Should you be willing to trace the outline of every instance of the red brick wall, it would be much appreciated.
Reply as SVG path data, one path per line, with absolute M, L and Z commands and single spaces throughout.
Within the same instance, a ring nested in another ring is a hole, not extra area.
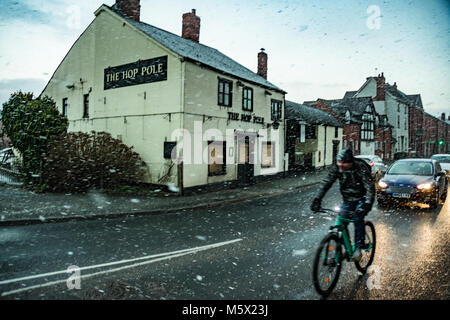
M 378 148 L 375 150 L 375 154 L 377 155 L 384 160 L 391 160 L 392 158 L 391 146 L 392 140 L 392 128 L 386 127 L 378 127 L 375 131 L 375 141 L 377 141 Z
M 361 126 L 357 124 L 345 124 L 343 130 L 343 144 L 344 146 L 349 147 L 350 145 L 350 141 L 353 141 L 353 149 L 354 155 L 360 155 L 361 145 Z
M 264 49 L 261 49 L 262 51 L 258 53 L 258 69 L 257 74 L 261 76 L 265 79 L 267 79 L 268 65 L 268 56 L 264 51 Z
M 385 78 L 383 73 L 374 79 L 376 79 L 377 90 L 376 95 L 376 97 L 372 100 L 375 101 L 385 101 Z
M 424 127 L 426 130 L 423 143 L 425 144 L 424 157 L 429 157 L 434 154 L 437 153 L 437 141 L 438 125 L 438 121 L 439 120 L 434 117 L 424 114 Z
M 436 153 L 446 153 L 446 144 L 447 146 L 446 140 L 447 126 L 445 122 L 443 121 L 437 121 L 437 140 L 444 140 L 444 145 L 440 146 L 438 144 L 437 148 Z
M 424 157 L 424 148 L 423 146 L 424 136 L 420 135 L 416 135 L 418 130 L 425 130 L 424 123 L 424 114 L 422 110 L 416 108 L 410 107 L 409 110 L 409 116 L 408 120 L 409 124 L 409 138 L 408 136 L 409 143 L 409 147 L 410 151 L 418 157 Z
M 321 110 L 325 111 L 329 113 L 334 117 L 340 121 L 342 123 L 344 123 L 344 120 L 337 114 L 325 104 L 319 99 L 313 107 L 314 107 Z

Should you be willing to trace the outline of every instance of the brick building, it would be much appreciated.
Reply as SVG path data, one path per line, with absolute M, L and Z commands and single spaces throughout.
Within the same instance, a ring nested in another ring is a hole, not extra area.
M 450 135 L 449 133 L 450 121 L 446 120 L 444 114 L 439 118 L 425 112 L 420 94 L 408 95 L 398 89 L 397 83 L 391 84 L 387 83 L 383 73 L 375 77 L 369 77 L 362 87 L 357 91 L 350 91 L 346 93 L 345 98 L 363 97 L 368 96 L 372 98 L 378 114 L 386 117 L 392 133 L 392 138 L 390 144 L 393 150 L 388 153 L 394 154 L 394 158 L 401 157 L 429 157 L 434 154 L 439 153 L 450 153 Z M 380 131 L 377 135 L 377 140 L 383 138 L 385 142 L 387 138 L 382 136 Z M 380 150 L 375 153 L 379 154 Z M 442 145 L 438 142 L 441 141 Z
M 314 102 L 305 102 L 305 104 L 327 112 L 331 114 L 343 124 L 343 147 L 351 147 L 355 155 L 367 154 L 371 155 L 376 154 L 385 159 L 391 159 L 392 155 L 392 125 L 389 124 L 385 115 L 379 115 L 376 111 L 375 106 L 371 97 L 349 98 L 353 93 L 349 92 L 343 99 L 328 100 L 320 99 Z

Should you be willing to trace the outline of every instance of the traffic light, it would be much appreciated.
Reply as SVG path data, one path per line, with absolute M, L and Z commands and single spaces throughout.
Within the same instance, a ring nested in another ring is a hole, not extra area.
M 444 145 L 444 140 L 442 139 L 438 141 L 438 145 L 440 146 Z

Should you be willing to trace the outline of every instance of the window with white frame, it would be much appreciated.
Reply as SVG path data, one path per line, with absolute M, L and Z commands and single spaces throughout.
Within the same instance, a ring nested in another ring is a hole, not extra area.
M 248 87 L 245 87 L 243 90 L 243 110 L 246 111 L 253 111 L 253 89 Z
M 225 79 L 219 78 L 218 83 L 218 105 L 221 106 L 228 107 L 232 107 L 232 88 L 233 82 Z
M 282 101 L 276 100 L 271 100 L 271 120 L 274 121 L 281 120 L 282 118 Z

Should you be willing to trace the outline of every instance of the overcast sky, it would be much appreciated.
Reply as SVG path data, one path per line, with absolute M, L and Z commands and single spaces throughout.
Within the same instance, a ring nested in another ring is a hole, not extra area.
M 301 103 L 308 100 L 342 98 L 347 91 L 360 89 L 367 77 L 384 72 L 387 83 L 397 82 L 398 88 L 406 94 L 421 94 L 426 112 L 439 116 L 443 111 L 450 115 L 450 2 L 446 0 L 360 0 L 227 0 L 141 0 L 141 20 L 176 34 L 181 34 L 181 15 L 195 8 L 201 19 L 200 42 L 217 49 L 248 68 L 257 72 L 257 52 L 264 47 L 269 56 L 268 80 L 288 92 L 286 99 Z M 0 101 L 2 105 L 15 90 L 32 91 L 38 96 L 74 42 L 94 18 L 94 12 L 102 3 L 113 5 L 116 0 L 0 0 Z

